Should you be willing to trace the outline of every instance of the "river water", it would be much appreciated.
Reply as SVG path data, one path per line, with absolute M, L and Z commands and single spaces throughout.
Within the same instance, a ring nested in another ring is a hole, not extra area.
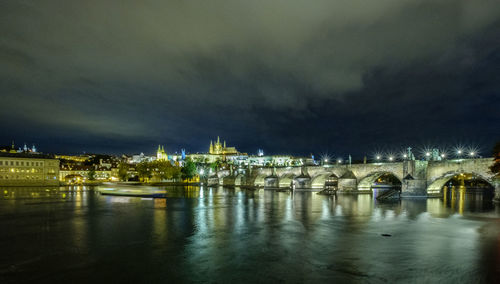
M 187 187 L 167 187 L 167 197 L 159 199 L 129 197 L 103 196 L 87 187 L 57 188 L 2 188 L 0 199 L 0 283 L 83 283 L 112 281 L 118 283 L 186 283 L 277 283 L 323 283 L 327 282 L 372 283 L 493 283 L 500 274 L 500 208 L 478 196 L 468 196 L 444 203 L 441 199 L 405 199 L 401 201 L 380 203 L 373 199 L 371 195 L 350 195 L 324 196 L 311 192 L 286 193 L 262 190 Z

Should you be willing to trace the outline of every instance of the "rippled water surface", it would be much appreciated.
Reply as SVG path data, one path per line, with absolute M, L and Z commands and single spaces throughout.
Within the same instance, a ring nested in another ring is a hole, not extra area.
M 230 283 L 266 282 L 302 283 L 346 282 L 355 283 L 411 282 L 426 283 L 494 283 L 500 275 L 500 209 L 480 196 L 469 195 L 454 200 L 426 199 L 403 200 L 399 202 L 379 203 L 369 195 L 352 195 L 324 196 L 309 192 L 286 193 L 267 190 L 253 190 L 216 188 L 167 188 L 167 198 L 155 199 L 132 197 L 103 196 L 86 187 L 71 188 L 1 188 L 0 201 L 0 283 L 43 282 L 87 283 L 93 281 L 168 283 L 195 282 Z

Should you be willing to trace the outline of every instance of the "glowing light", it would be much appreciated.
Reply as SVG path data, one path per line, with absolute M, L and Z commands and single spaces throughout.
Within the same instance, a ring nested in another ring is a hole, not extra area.
M 378 155 L 376 157 L 377 160 L 380 160 L 381 157 Z
M 407 154 L 403 154 L 403 158 L 407 158 Z
M 393 161 L 393 157 L 391 157 L 393 156 L 389 157 L 389 161 Z
M 443 153 L 441 155 L 442 158 L 445 158 L 446 155 Z
M 341 161 L 340 159 L 336 162 L 341 163 L 342 163 L 342 159 Z
M 430 152 L 426 152 L 425 154 L 428 158 L 430 156 Z
M 204 173 L 204 169 L 201 169 L 200 171 L 200 175 L 203 175 Z
M 474 156 L 475 154 L 475 152 L 470 152 L 470 156 Z
M 328 159 L 324 159 L 325 164 L 327 161 L 328 163 Z
M 462 150 L 458 150 L 457 153 L 457 154 L 461 155 L 459 154 L 462 154 Z

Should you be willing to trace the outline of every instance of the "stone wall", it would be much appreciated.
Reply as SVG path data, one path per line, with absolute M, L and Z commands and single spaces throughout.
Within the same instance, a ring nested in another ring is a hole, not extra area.
M 404 179 L 402 183 L 402 187 L 401 196 L 404 197 L 423 197 L 427 196 L 427 184 L 425 179 Z

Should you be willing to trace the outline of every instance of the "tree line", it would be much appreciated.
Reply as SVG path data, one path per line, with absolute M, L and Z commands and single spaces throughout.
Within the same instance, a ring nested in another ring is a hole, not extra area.
M 184 165 L 182 166 L 173 165 L 170 161 L 166 161 L 158 160 L 149 162 L 145 161 L 138 163 L 135 167 L 137 174 L 141 181 L 146 181 L 151 179 L 156 178 L 160 180 L 171 180 L 188 179 L 192 178 L 197 175 L 197 167 L 195 163 L 189 158 L 184 161 Z M 126 181 L 130 178 L 129 171 L 132 166 L 126 163 L 120 163 L 118 166 L 118 175 L 121 181 Z

